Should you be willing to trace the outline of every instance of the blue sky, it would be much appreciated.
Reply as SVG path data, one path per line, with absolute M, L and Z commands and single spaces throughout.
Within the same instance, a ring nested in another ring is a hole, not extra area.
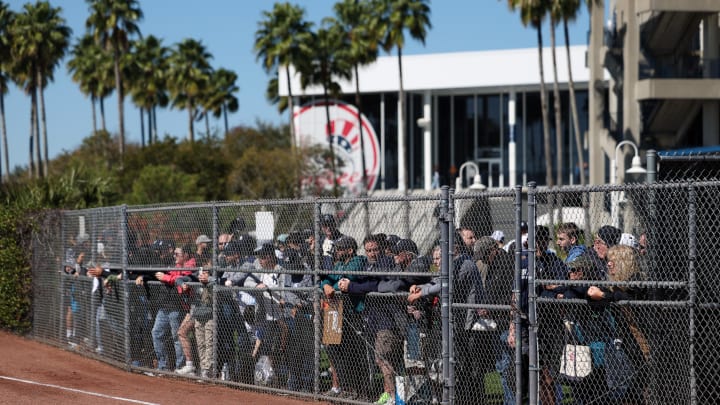
M 253 52 L 254 34 L 264 11 L 272 9 L 274 2 L 265 0 L 207 0 L 200 2 L 193 0 L 140 0 L 145 18 L 138 24 L 143 35 L 151 34 L 162 39 L 165 46 L 171 46 L 186 38 L 193 38 L 201 41 L 213 56 L 212 67 L 233 69 L 238 75 L 240 110 L 228 117 L 230 126 L 245 125 L 254 126 L 257 120 L 277 124 L 287 120 L 287 115 L 280 115 L 275 107 L 267 102 L 264 95 L 269 76 L 263 71 Z M 425 46 L 409 39 L 404 54 L 414 54 L 490 50 L 535 47 L 537 42 L 535 30 L 521 26 L 519 15 L 510 11 L 505 0 L 436 0 L 430 4 L 432 29 L 428 33 Z M 55 72 L 55 81 L 45 89 L 49 152 L 51 159 L 65 150 L 74 150 L 92 131 L 92 113 L 90 101 L 83 95 L 67 73 L 66 58 Z M 12 86 L 5 100 L 11 171 L 16 165 L 27 166 L 29 143 L 30 100 L 16 86 Z M 62 8 L 62 14 L 73 31 L 73 43 L 84 33 L 88 10 L 87 3 L 82 0 L 49 0 L 53 6 Z M 184 110 L 158 110 L 158 130 L 161 136 L 166 133 L 182 139 L 187 135 L 187 115 Z M 333 0 L 290 1 L 306 9 L 306 19 L 318 23 L 324 17 L 332 15 Z M 140 143 L 140 124 L 139 111 L 126 100 L 125 113 L 126 142 Z M 584 7 L 577 20 L 570 25 L 571 44 L 586 44 L 589 22 L 588 12 Z M 105 101 L 107 129 L 116 134 L 118 127 L 116 94 Z M 9 0 L 10 9 L 19 12 L 27 1 Z M 222 122 L 211 120 L 211 128 L 222 129 Z M 558 43 L 563 45 L 562 29 L 557 29 Z M 545 45 L 550 45 L 546 24 L 544 37 Z M 196 126 L 196 137 L 198 129 L 204 132 L 204 123 Z

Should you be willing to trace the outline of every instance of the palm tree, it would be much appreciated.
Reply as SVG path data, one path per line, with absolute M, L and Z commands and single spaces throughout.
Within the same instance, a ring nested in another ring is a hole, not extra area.
M 131 64 L 134 77 L 129 90 L 133 101 L 141 110 L 141 123 L 144 110 L 147 114 L 148 120 L 148 143 L 151 144 L 157 141 L 157 128 L 152 112 L 156 106 L 164 107 L 168 105 L 169 99 L 166 78 L 166 72 L 169 65 L 168 61 L 169 49 L 162 45 L 162 40 L 150 35 L 142 39 L 134 42 Z M 144 132 L 141 128 L 142 137 L 144 140 Z
M 90 97 L 92 106 L 93 132 L 97 132 L 96 103 L 100 104 L 101 116 L 101 126 L 102 130 L 106 130 L 104 107 L 104 99 L 108 97 L 114 90 L 114 81 L 113 83 L 114 70 L 112 58 L 110 54 L 96 44 L 92 36 L 88 35 L 84 35 L 77 42 L 71 51 L 72 58 L 67 62 L 67 67 L 72 76 L 73 81 L 79 84 L 81 92 Z
M 383 35 L 382 46 L 386 52 L 390 52 L 393 48 L 397 49 L 399 73 L 399 101 L 400 111 L 398 123 L 398 153 L 400 157 L 399 164 L 398 188 L 402 191 L 407 190 L 407 172 L 405 160 L 406 153 L 405 142 L 405 97 L 403 83 L 402 56 L 402 50 L 405 45 L 405 31 L 407 30 L 411 38 L 418 40 L 424 45 L 428 29 L 432 28 L 430 20 L 430 9 L 428 0 L 375 0 L 375 8 L 380 16 Z
M 186 108 L 188 112 L 188 138 L 190 142 L 194 142 L 194 128 L 193 123 L 196 112 L 196 107 L 201 104 L 201 97 L 208 85 L 211 69 L 209 61 L 212 57 L 201 42 L 193 39 L 185 39 L 176 46 L 169 56 L 169 65 L 168 80 L 173 108 Z
M 290 118 L 290 127 L 293 151 L 297 143 L 293 115 L 293 96 L 291 82 L 290 65 L 296 66 L 310 58 L 312 54 L 309 46 L 312 36 L 311 32 L 313 24 L 304 20 L 305 16 L 305 10 L 298 6 L 286 3 L 275 3 L 272 12 L 265 11 L 255 34 L 255 50 L 257 59 L 261 61 L 266 72 L 270 73 L 280 69 L 284 70 L 288 88 L 288 99 Z
M 2 165 L 0 165 L 0 176 L 3 182 L 7 182 L 9 178 L 9 156 L 7 138 L 7 133 L 4 102 L 4 98 L 9 89 L 8 85 L 9 79 L 7 72 L 8 66 L 6 62 L 10 60 L 10 46 L 11 42 L 10 35 L 10 27 L 14 18 L 14 14 L 4 2 L 0 1 L 0 122 L 2 133 L 2 144 L 4 171 L 2 169 Z
M 363 196 L 367 191 L 368 186 L 362 120 L 362 113 L 358 70 L 359 66 L 369 64 L 375 61 L 378 55 L 378 45 L 380 40 L 379 19 L 374 16 L 372 7 L 370 3 L 353 0 L 345 0 L 335 4 L 334 9 L 337 19 L 337 23 L 345 36 L 347 56 L 352 66 L 355 82 L 355 103 L 358 110 L 358 125 L 360 137 L 362 180 L 362 190 Z
M 18 15 L 13 26 L 13 54 L 12 59 L 16 68 L 20 71 L 19 76 L 20 80 L 25 82 L 26 91 L 31 91 L 32 106 L 35 130 L 34 135 L 36 148 L 35 149 L 37 161 L 36 168 L 36 176 L 41 176 L 48 176 L 48 163 L 47 130 L 44 97 L 44 89 L 49 82 L 53 80 L 53 72 L 63 57 L 68 47 L 71 30 L 65 23 L 65 19 L 60 16 L 62 9 L 51 7 L 48 1 L 40 1 L 34 4 L 27 3 L 23 6 L 24 11 Z M 42 122 L 43 148 L 40 147 L 38 117 Z M 37 105 L 39 97 L 40 111 L 38 116 Z M 44 165 L 41 155 L 41 148 L 44 152 Z
M 573 77 L 571 65 L 568 22 L 575 20 L 580 9 L 581 5 L 581 0 L 554 0 L 553 12 L 559 13 L 555 20 L 562 19 L 564 32 L 569 86 L 569 92 L 574 133 L 578 159 L 578 164 L 580 171 L 580 179 L 581 185 L 586 185 L 584 156 L 581 137 Z M 599 1 L 597 0 L 588 0 L 591 1 Z
M 238 92 L 239 88 L 236 84 L 238 77 L 235 72 L 224 68 L 220 68 L 213 72 L 212 84 L 214 88 L 210 110 L 215 118 L 223 117 L 224 123 L 224 133 L 226 138 L 229 131 L 228 122 L 228 112 L 236 112 L 239 108 L 239 103 L 237 98 L 234 94 Z
M 349 80 L 351 76 L 351 66 L 345 45 L 345 35 L 341 28 L 330 20 L 326 19 L 322 27 L 313 36 L 313 46 L 315 58 L 298 65 L 301 75 L 301 84 L 304 89 L 310 85 L 322 85 L 325 102 L 326 118 L 326 133 L 330 155 L 333 181 L 333 195 L 338 198 L 336 161 L 333 144 L 332 124 L 329 111 L 330 97 L 337 98 L 341 92 L 340 86 L 334 79 L 339 78 Z
M 546 185 L 549 187 L 553 185 L 552 168 L 552 162 L 549 157 L 551 150 L 548 115 L 547 97 L 544 78 L 543 57 L 542 21 L 548 8 L 547 5 L 549 0 L 508 0 L 508 4 L 512 10 L 519 9 L 523 26 L 531 25 L 536 29 L 538 42 L 538 53 L 539 63 L 541 108 L 543 127 L 544 150 L 546 155 L 545 161 L 546 169 Z
M 86 0 L 90 6 L 90 15 L 86 21 L 86 25 L 99 45 L 112 52 L 114 65 L 115 79 L 115 87 L 118 97 L 118 107 L 120 150 L 121 161 L 124 157 L 125 147 L 124 112 L 124 91 L 122 82 L 121 57 L 128 52 L 132 36 L 140 33 L 137 23 L 144 17 L 137 0 Z

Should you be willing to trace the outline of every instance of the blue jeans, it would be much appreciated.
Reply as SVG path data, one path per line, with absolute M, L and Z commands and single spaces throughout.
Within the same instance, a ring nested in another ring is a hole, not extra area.
M 185 363 L 185 359 L 179 339 L 178 332 L 181 320 L 185 316 L 179 310 L 161 309 L 158 310 L 153 328 L 151 333 L 153 342 L 154 350 L 156 354 L 158 362 L 158 369 L 163 370 L 167 370 L 167 354 L 164 347 L 163 337 L 169 328 L 174 343 L 175 353 L 175 369 L 181 368 Z
M 420 335 L 417 323 L 414 321 L 408 321 L 406 332 L 407 334 L 407 358 L 411 360 L 421 360 L 420 345 Z

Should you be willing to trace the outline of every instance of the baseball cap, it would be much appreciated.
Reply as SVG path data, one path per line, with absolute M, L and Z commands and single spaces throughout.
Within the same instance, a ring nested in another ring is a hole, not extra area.
M 401 239 L 392 247 L 391 251 L 395 254 L 398 254 L 405 251 L 410 252 L 418 256 L 418 248 L 415 242 L 409 239 Z
M 201 244 L 202 243 L 209 243 L 213 241 L 207 236 L 208 235 L 202 234 L 196 238 L 195 243 L 197 245 Z

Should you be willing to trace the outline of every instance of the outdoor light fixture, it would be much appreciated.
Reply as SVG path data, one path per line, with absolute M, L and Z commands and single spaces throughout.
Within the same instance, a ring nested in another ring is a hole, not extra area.
M 642 174 L 647 173 L 647 170 L 641 166 L 641 160 L 639 154 L 637 145 L 633 142 L 629 140 L 625 140 L 620 142 L 616 145 L 614 158 L 611 163 L 611 184 L 617 184 L 618 172 L 617 174 L 618 166 L 617 162 L 619 158 L 618 156 L 621 148 L 626 145 L 632 146 L 634 153 L 631 163 L 631 167 L 625 171 L 629 174 Z M 611 213 L 612 225 L 619 228 L 620 224 L 618 206 L 620 199 L 619 191 L 611 191 Z
M 475 171 L 475 175 L 473 177 L 473 183 L 469 187 L 470 190 L 477 191 L 482 191 L 487 188 L 481 181 L 481 177 L 479 173 L 479 168 L 476 163 L 471 161 L 467 161 L 460 166 L 456 180 L 456 185 L 455 190 L 458 191 L 462 190 L 462 178 L 463 170 L 469 165 L 473 167 Z

